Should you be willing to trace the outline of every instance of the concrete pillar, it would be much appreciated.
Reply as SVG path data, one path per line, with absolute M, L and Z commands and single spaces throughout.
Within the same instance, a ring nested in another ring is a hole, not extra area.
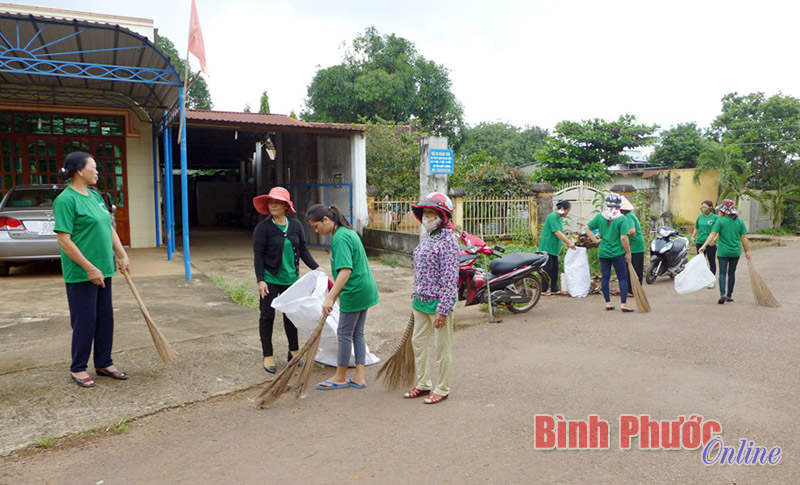
M 533 231 L 535 237 L 538 231 L 538 227 L 544 224 L 546 217 L 553 211 L 554 205 L 553 200 L 555 189 L 552 185 L 545 183 L 538 183 L 533 185 L 532 190 L 535 196 L 535 221 L 531 221 L 531 225 L 535 228 Z
M 420 141 L 420 199 L 431 192 L 439 192 L 446 195 L 448 192 L 447 175 L 433 174 L 430 172 L 429 149 L 448 149 L 448 137 L 441 137 L 432 136 L 423 138 Z M 425 229 L 420 225 L 420 234 L 424 233 Z
M 352 201 L 353 223 L 354 228 L 360 233 L 369 223 L 369 217 L 367 201 L 367 180 L 366 157 L 366 135 L 361 133 L 351 135 L 351 158 L 350 162 L 352 186 Z

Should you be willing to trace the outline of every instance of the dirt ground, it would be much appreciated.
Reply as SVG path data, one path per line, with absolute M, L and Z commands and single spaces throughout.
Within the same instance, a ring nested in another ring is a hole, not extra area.
M 744 258 L 739 265 L 735 302 L 717 305 L 717 290 L 703 290 L 679 297 L 668 278 L 644 287 L 653 309 L 650 314 L 605 312 L 599 295 L 586 298 L 548 297 L 526 315 L 504 315 L 502 324 L 480 324 L 455 332 L 451 399 L 433 407 L 401 398 L 402 392 L 385 392 L 374 379 L 377 368 L 368 368 L 369 388 L 362 390 L 309 391 L 300 401 L 287 396 L 267 410 L 255 409 L 256 388 L 196 402 L 132 420 L 121 433 L 97 433 L 66 441 L 46 450 L 16 452 L 0 461 L 0 483 L 350 483 L 402 483 L 421 481 L 436 483 L 651 483 L 725 482 L 730 483 L 794 483 L 799 475 L 800 438 L 793 432 L 800 424 L 797 402 L 800 395 L 798 268 L 791 263 L 800 259 L 800 240 L 753 251 L 754 262 L 783 307 L 774 309 L 755 306 Z M 704 466 L 700 450 L 659 450 L 620 450 L 618 418 L 622 414 L 648 414 L 654 419 L 670 419 L 698 414 L 722 423 L 721 437 L 729 447 L 743 438 L 769 448 L 780 445 L 783 459 L 775 466 Z M 534 448 L 534 419 L 537 414 L 563 415 L 567 419 L 584 419 L 593 413 L 610 422 L 611 448 L 597 451 L 538 450 Z M 397 272 L 380 290 L 408 291 L 409 271 L 374 264 L 382 279 Z M 379 326 L 388 315 L 402 322 L 408 310 L 399 301 L 387 311 L 375 312 L 367 325 Z M 456 320 L 485 322 L 485 315 L 457 306 Z M 328 377 L 329 370 L 315 367 L 312 382 Z M 205 260 L 207 270 L 233 262 Z M 4 388 L 2 399 L 13 399 L 13 392 Z M 135 378 L 123 385 L 136 388 Z M 384 358 L 390 347 L 377 350 Z

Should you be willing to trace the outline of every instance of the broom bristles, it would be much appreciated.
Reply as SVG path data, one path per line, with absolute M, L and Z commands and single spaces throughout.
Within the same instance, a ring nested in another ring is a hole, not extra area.
M 752 290 L 757 303 L 759 306 L 772 307 L 780 307 L 780 305 L 773 295 L 753 264 L 751 259 L 748 259 L 748 263 Z
M 629 282 L 633 290 L 636 305 L 639 312 L 644 313 L 649 313 L 651 309 L 650 305 L 642 286 L 638 279 L 638 275 L 633 266 L 629 261 L 628 265 L 630 278 L 629 277 Z
M 143 315 L 152 339 L 158 353 L 163 363 L 172 363 L 177 357 L 177 351 L 171 345 L 152 319 L 131 278 L 128 272 L 123 270 L 122 273 L 132 292 Z
M 322 316 L 316 327 L 312 332 L 305 344 L 289 363 L 267 386 L 259 396 L 256 402 L 257 407 L 262 409 L 273 403 L 285 393 L 294 388 L 298 399 L 302 396 L 309 383 L 311 367 L 313 366 L 313 360 L 316 355 L 327 316 Z M 295 372 L 298 368 L 301 360 L 308 360 L 296 377 Z
M 414 316 L 412 311 L 412 313 L 400 342 L 390 357 L 383 364 L 377 374 L 377 379 L 382 379 L 386 389 L 390 391 L 396 390 L 414 384 L 415 376 L 415 368 L 414 355 L 412 343 L 412 338 L 414 326 Z

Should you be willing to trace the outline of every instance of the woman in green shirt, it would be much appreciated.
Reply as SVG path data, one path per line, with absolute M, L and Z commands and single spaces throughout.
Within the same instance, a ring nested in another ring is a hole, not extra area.
M 60 180 L 70 180 L 70 185 L 54 200 L 55 230 L 61 251 L 62 272 L 65 280 L 72 332 L 70 377 L 81 387 L 92 388 L 96 383 L 87 372 L 88 358 L 93 349 L 94 365 L 97 375 L 125 381 L 129 376 L 116 368 L 111 357 L 114 325 L 111 282 L 115 271 L 114 252 L 118 256 L 120 270 L 129 272 L 129 262 L 128 257 L 112 224 L 111 216 L 101 196 L 89 187 L 97 183 L 98 175 L 96 162 L 87 152 L 73 152 L 65 157 L 64 166 L 58 173 Z
M 542 296 L 547 296 L 553 294 L 562 294 L 559 290 L 558 280 L 559 270 L 559 257 L 562 245 L 562 242 L 568 245 L 572 250 L 576 248 L 575 244 L 566 237 L 563 233 L 563 225 L 562 220 L 569 214 L 571 207 L 571 202 L 564 200 L 557 202 L 556 210 L 548 215 L 542 228 L 540 242 L 537 250 L 545 252 L 550 256 L 545 264 L 543 269 L 549 277 L 549 282 L 544 280 Z
M 606 206 L 602 213 L 597 215 L 585 228 L 586 235 L 595 243 L 599 243 L 598 252 L 601 265 L 603 295 L 606 303 L 605 310 L 614 310 L 610 297 L 610 275 L 612 266 L 617 274 L 621 299 L 621 312 L 634 312 L 627 305 L 628 286 L 627 263 L 631 261 L 631 251 L 629 241 L 629 225 L 627 219 L 620 210 L 622 200 L 620 195 L 611 192 L 606 198 L 605 202 Z M 600 237 L 599 241 L 592 231 L 597 229 Z
M 348 387 L 363 388 L 367 387 L 365 375 L 366 345 L 364 333 L 367 310 L 379 302 L 377 285 L 372 275 L 364 248 L 358 235 L 352 228 L 338 207 L 317 204 L 310 207 L 307 212 L 308 223 L 320 235 L 333 235 L 331 239 L 331 267 L 335 281 L 323 304 L 322 313 L 327 316 L 332 310 L 335 302 L 339 298 L 340 316 L 337 330 L 338 344 L 337 368 L 334 376 L 318 384 L 316 388 L 321 390 L 338 389 Z M 355 357 L 355 376 L 349 380 L 346 375 L 350 360 L 351 350 Z
M 629 240 L 632 264 L 641 285 L 643 279 L 644 269 L 645 240 L 642 231 L 640 222 L 633 212 L 635 208 L 626 197 L 622 196 L 622 201 L 620 211 L 624 214 L 628 221 L 629 227 Z M 632 296 L 632 289 L 629 284 L 628 296 Z M 629 283 L 631 276 L 628 271 Z
M 701 247 L 705 244 L 718 217 L 714 212 L 714 205 L 712 201 L 706 199 L 701 206 L 701 213 L 697 219 L 691 237 L 691 241 L 696 244 L 696 248 L 699 254 Z M 710 244 L 705 249 L 704 253 L 712 273 L 716 275 L 716 245 Z M 714 288 L 713 283 L 707 288 Z
M 735 283 L 735 273 L 743 246 L 748 261 L 752 258 L 746 236 L 747 232 L 746 226 L 736 211 L 733 200 L 725 199 L 717 209 L 721 215 L 714 224 L 706 241 L 697 252 L 703 253 L 717 241 L 718 245 L 717 253 L 720 267 L 719 283 L 720 287 L 720 297 L 717 303 L 734 302 L 732 295 Z M 727 292 L 725 291 L 727 281 Z

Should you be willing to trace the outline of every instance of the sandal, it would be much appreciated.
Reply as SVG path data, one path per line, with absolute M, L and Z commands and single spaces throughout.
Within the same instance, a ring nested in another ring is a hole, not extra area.
M 94 388 L 96 384 L 94 380 L 91 376 L 84 378 L 80 378 L 70 373 L 71 378 L 81 387 L 86 388 Z
M 425 390 L 414 387 L 414 388 L 406 393 L 405 393 L 403 397 L 407 399 L 412 399 L 416 398 L 421 397 L 424 395 L 430 395 L 431 391 L 429 390 Z
M 606 305 L 605 310 L 610 311 L 615 309 L 615 307 L 613 306 L 607 306 Z
M 447 399 L 449 395 L 441 395 L 433 393 L 431 393 L 428 398 L 427 398 L 422 402 L 425 404 L 435 404 Z
M 128 376 L 125 372 L 118 370 L 114 371 L 110 371 L 103 369 L 96 369 L 97 376 L 104 376 L 109 377 L 113 379 L 120 380 L 127 380 Z

